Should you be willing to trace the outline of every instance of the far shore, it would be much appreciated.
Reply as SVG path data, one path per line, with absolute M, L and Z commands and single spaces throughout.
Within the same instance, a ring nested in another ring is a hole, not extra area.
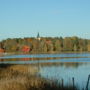
M 23 55 L 36 54 L 73 54 L 78 53 L 76 54 L 85 53 L 90 53 L 90 52 L 86 51 L 81 52 L 79 51 L 74 52 L 76 51 L 72 52 L 74 51 L 64 51 L 62 52 L 45 52 L 47 53 L 43 52 L 32 52 L 28 53 L 18 52 L 10 52 L 0 53 L 0 56 L 11 55 Z

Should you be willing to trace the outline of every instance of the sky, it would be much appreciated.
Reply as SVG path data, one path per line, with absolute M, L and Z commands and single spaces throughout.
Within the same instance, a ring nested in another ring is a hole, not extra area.
M 9 38 L 17 38 L 22 37 L 20 38 L 27 37 L 36 37 L 38 32 L 40 33 L 40 36 L 45 37 L 60 37 L 60 36 L 64 37 L 77 36 L 82 38 L 86 38 L 90 39 L 90 0 L 0 0 L 0 40 L 1 40 Z

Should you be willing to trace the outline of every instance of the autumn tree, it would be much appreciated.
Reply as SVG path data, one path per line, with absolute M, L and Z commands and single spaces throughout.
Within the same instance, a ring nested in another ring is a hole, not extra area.
M 66 37 L 65 39 L 64 37 L 63 46 L 63 50 L 66 51 L 72 51 L 73 50 L 73 46 L 72 39 L 68 37 Z
M 60 41 L 61 40 L 56 40 L 55 43 L 55 51 L 62 51 L 62 45 Z
M 87 47 L 87 51 L 89 51 L 90 53 L 90 40 L 86 41 L 88 42 Z

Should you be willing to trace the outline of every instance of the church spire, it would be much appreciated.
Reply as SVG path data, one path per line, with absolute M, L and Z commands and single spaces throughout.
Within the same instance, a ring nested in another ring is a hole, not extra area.
M 37 38 L 40 38 L 39 32 L 38 31 Z
M 41 40 L 39 32 L 38 31 L 37 38 L 39 40 Z

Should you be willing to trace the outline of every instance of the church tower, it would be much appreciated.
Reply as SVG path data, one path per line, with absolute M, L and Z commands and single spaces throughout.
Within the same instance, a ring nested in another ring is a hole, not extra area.
M 39 41 L 41 40 L 39 32 L 38 31 L 37 38 Z

